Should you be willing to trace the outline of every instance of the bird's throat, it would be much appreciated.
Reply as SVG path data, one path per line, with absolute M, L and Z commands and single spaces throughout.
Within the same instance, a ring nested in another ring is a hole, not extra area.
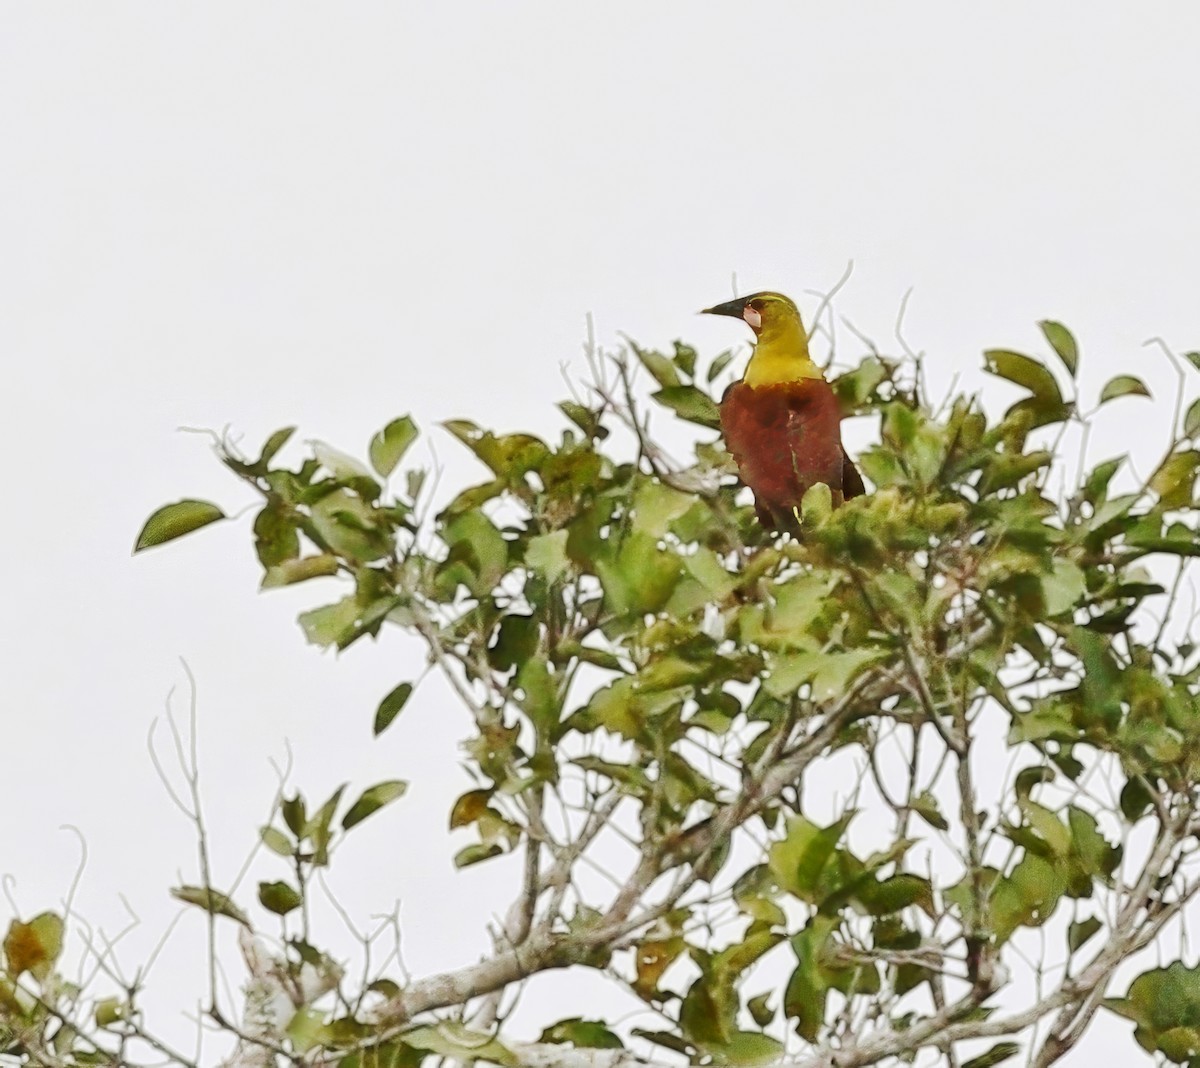
M 745 383 L 752 388 L 758 388 L 806 379 L 822 379 L 823 375 L 820 369 L 811 359 L 802 327 L 797 325 L 797 329 L 784 331 L 769 337 L 766 332 L 760 337 L 752 355 L 744 379 Z

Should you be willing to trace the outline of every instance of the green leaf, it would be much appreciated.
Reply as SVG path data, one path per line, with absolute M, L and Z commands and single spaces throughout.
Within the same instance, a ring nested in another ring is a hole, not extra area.
M 1016 485 L 1024 478 L 1052 462 L 1053 456 L 1049 451 L 1038 450 L 1026 454 L 1000 453 L 989 457 L 979 489 L 981 494 L 986 496 Z
M 1185 436 L 1193 439 L 1200 435 L 1200 397 L 1192 402 L 1188 409 L 1184 419 L 1184 430 Z
M 338 559 L 330 554 L 321 554 L 301 558 L 285 560 L 267 568 L 261 584 L 262 589 L 278 588 L 306 581 L 312 578 L 336 575 L 339 569 Z
M 561 529 L 547 534 L 537 535 L 529 539 L 525 552 L 525 565 L 540 575 L 551 585 L 565 572 L 570 565 L 567 550 L 568 529 Z
M 369 447 L 369 455 L 372 466 L 379 475 L 386 479 L 393 471 L 417 437 L 419 432 L 415 423 L 410 416 L 405 415 L 392 421 L 372 438 Z
M 818 482 L 807 489 L 801 501 L 800 510 L 800 517 L 806 528 L 818 527 L 831 517 L 833 506 L 831 489 L 827 484 Z
M 647 693 L 641 692 L 634 677 L 618 678 L 612 685 L 597 690 L 588 702 L 586 713 L 598 724 L 629 739 L 637 739 L 659 717 L 678 708 L 693 691 L 693 687 L 687 684 Z
M 352 594 L 336 603 L 301 613 L 298 620 L 307 640 L 311 643 L 323 647 L 327 647 L 338 643 L 353 632 L 360 613 L 360 608 L 357 598 Z
M 209 502 L 193 499 L 186 499 L 159 508 L 149 517 L 138 536 L 134 549 L 135 553 L 180 537 L 226 517 L 219 507 Z
M 958 912 L 965 927 L 977 927 L 985 923 L 988 899 L 995 889 L 999 881 L 1000 873 L 994 868 L 984 865 L 978 871 L 977 881 L 969 872 L 957 883 L 943 890 L 942 894 L 944 901 Z M 979 905 L 983 906 L 982 913 Z
M 454 866 L 460 870 L 499 855 L 503 852 L 503 847 L 497 842 L 489 843 L 475 843 L 467 846 L 457 852 L 453 859 Z
M 380 514 L 359 495 L 344 487 L 339 487 L 311 505 L 311 516 L 313 527 L 328 549 L 356 563 L 368 563 L 385 557 L 392 549 L 391 539 L 380 529 Z
M 265 569 L 298 556 L 300 548 L 299 535 L 296 527 L 279 500 L 271 500 L 257 515 L 254 522 L 255 547 L 258 557 Z
M 506 614 L 501 620 L 487 651 L 488 660 L 494 669 L 501 672 L 506 672 L 518 667 L 535 654 L 540 640 L 539 621 L 533 614 Z
M 1070 559 L 1060 558 L 1054 561 L 1051 573 L 1040 578 L 1045 608 L 1045 615 L 1052 617 L 1070 611 L 1086 597 L 1086 580 L 1082 569 Z
M 1019 801 L 1028 799 L 1033 789 L 1037 786 L 1052 782 L 1055 778 L 1055 772 L 1050 768 L 1043 765 L 1038 765 L 1024 768 L 1016 775 L 1014 783 L 1014 791 Z
M 682 419 L 712 429 L 719 429 L 720 423 L 718 408 L 711 398 L 697 387 L 688 385 L 666 387 L 650 395 L 653 399 L 672 410 Z
M 97 1001 L 94 1008 L 94 1019 L 97 1026 L 103 1028 L 108 1027 L 121 1020 L 126 1018 L 128 1006 L 117 997 L 109 997 Z
M 1071 953 L 1075 953 L 1098 932 L 1102 929 L 1104 923 L 1095 917 L 1090 917 L 1081 921 L 1072 922 L 1068 929 L 1068 945 Z
M 406 472 L 405 479 L 407 495 L 410 501 L 415 502 L 419 496 L 423 487 L 428 473 L 426 469 L 411 469 Z
M 1172 523 L 1162 536 L 1154 536 L 1134 530 L 1130 531 L 1128 539 L 1130 545 L 1138 550 L 1139 555 L 1155 552 L 1160 552 L 1183 557 L 1191 557 L 1200 555 L 1200 536 L 1185 523 Z
M 201 908 L 213 915 L 231 918 L 248 929 L 252 929 L 247 916 L 232 900 L 228 895 L 211 888 L 188 886 L 170 888 L 170 894 L 178 900 Z
M 876 389 L 889 375 L 888 367 L 878 357 L 865 358 L 858 367 L 838 377 L 831 382 L 831 386 L 837 396 L 843 412 L 847 414 L 854 413 L 867 404 Z
M 876 883 L 868 882 L 859 891 L 857 895 L 872 916 L 882 916 L 892 914 L 917 904 L 932 914 L 933 904 L 932 889 L 928 880 L 911 873 L 899 873 Z
M 644 350 L 632 344 L 633 350 L 642 364 L 650 373 L 660 386 L 670 388 L 681 386 L 681 380 L 673 361 L 660 353 L 650 350 Z
M 290 798 L 286 798 L 282 801 L 281 810 L 285 823 L 290 831 L 299 838 L 303 837 L 308 821 L 305 802 L 301 793 L 298 792 Z
M 61 918 L 54 913 L 44 912 L 25 923 L 15 919 L 10 924 L 3 946 L 9 976 L 15 979 L 28 970 L 40 983 L 51 974 L 62 950 L 64 926 Z
M 970 1059 L 962 1064 L 962 1068 L 992 1068 L 1010 1059 L 1021 1051 L 1020 1043 L 1009 1041 L 1005 1041 L 996 1044 L 984 1053 Z
M 591 439 L 602 440 L 608 436 L 609 430 L 600 423 L 600 412 L 572 401 L 562 401 L 557 405 L 563 413 Z
M 713 1065 L 726 1066 L 756 1066 L 769 1065 L 778 1061 L 786 1051 L 783 1043 L 772 1037 L 758 1032 L 740 1031 L 734 1033 L 724 1045 L 706 1047 L 711 1056 Z
M 403 796 L 409 784 L 402 780 L 391 780 L 379 783 L 367 789 L 351 806 L 342 820 L 342 829 L 347 831 L 386 805 Z
M 1037 927 L 1045 923 L 1054 911 L 1065 889 L 1065 875 L 1059 866 L 1041 857 L 1027 853 L 1008 877 L 1000 879 L 993 889 L 990 904 L 993 930 L 997 944 L 1002 944 L 1020 927 Z
M 1047 340 L 1051 345 L 1066 367 L 1073 379 L 1076 375 L 1078 364 L 1078 349 L 1076 340 L 1067 328 L 1060 323 L 1052 320 L 1042 320 L 1038 324 Z
M 1151 393 L 1139 377 L 1121 374 L 1114 377 L 1103 387 L 1100 396 L 1100 404 L 1116 398 L 1127 395 L 1136 395 L 1151 397 Z
M 633 527 L 637 530 L 660 538 L 666 533 L 672 522 L 684 514 L 695 502 L 695 497 L 665 485 L 657 480 L 647 480 L 638 487 L 633 499 Z
M 274 457 L 287 442 L 296 430 L 296 426 L 289 426 L 280 429 L 271 434 L 263 446 L 258 463 L 259 467 L 265 471 Z
M 328 1046 L 339 1046 L 356 1045 L 373 1037 L 377 1032 L 369 1025 L 349 1015 L 336 1017 L 325 1024 L 321 1038 L 322 1043 Z M 337 1068 L 349 1068 L 344 1062 L 339 1060 Z M 379 1064 L 372 1062 L 371 1068 L 382 1068 Z
M 747 1002 L 746 1007 L 752 1018 L 759 1027 L 767 1027 L 775 1015 L 775 1009 L 769 1005 L 770 991 L 752 998 Z
M 1122 814 L 1131 825 L 1137 822 L 1153 807 L 1153 797 L 1149 790 L 1143 777 L 1137 776 L 1128 779 L 1120 794 L 1119 805 Z
M 520 668 L 516 677 L 516 683 L 521 692 L 520 704 L 542 739 L 549 737 L 557 725 L 559 711 L 556 684 L 544 655 L 530 657 Z
M 313 864 L 320 866 L 328 864 L 328 847 L 331 837 L 331 827 L 333 818 L 347 784 L 342 784 L 333 793 L 321 808 L 308 819 L 303 829 L 302 836 L 310 840 L 314 846 Z
M 749 930 L 742 941 L 733 943 L 712 956 L 712 972 L 723 980 L 737 978 L 784 939 L 783 933 L 766 930 L 760 927 Z
M 846 828 L 853 817 L 853 813 L 849 813 L 829 826 L 821 828 L 801 816 L 788 818 L 786 839 L 775 843 L 769 849 L 769 867 L 780 887 L 811 904 L 818 904 L 823 896 L 819 890 L 821 876 Z
M 697 354 L 696 349 L 676 339 L 673 343 L 674 352 L 673 361 L 688 379 L 694 376 Z
M 1028 356 L 1007 350 L 986 350 L 985 355 L 985 370 L 1027 389 L 1032 393 L 1034 426 L 1063 417 L 1065 405 L 1058 384 L 1051 372 L 1040 362 Z
M 681 936 L 672 936 L 667 938 L 649 938 L 635 944 L 634 960 L 636 977 L 632 985 L 634 992 L 647 1001 L 660 1000 L 663 996 L 658 987 L 659 980 L 668 968 L 686 949 L 686 943 Z
M 1124 521 L 1134 504 L 1141 500 L 1141 493 L 1129 493 L 1110 498 L 1097 507 L 1089 523 L 1089 532 L 1094 533 L 1114 533 L 1119 526 L 1129 523 L 1117 524 L 1118 519 Z M 1113 530 L 1106 530 L 1113 523 Z
M 744 643 L 752 643 L 767 649 L 785 651 L 797 648 L 811 650 L 819 641 L 816 633 L 831 594 L 838 585 L 838 576 L 825 571 L 814 570 L 802 573 L 772 587 L 774 605 L 748 604 L 739 613 L 739 638 Z
M 660 1031 L 653 1031 L 641 1028 L 632 1028 L 632 1035 L 668 1049 L 690 1059 L 696 1051 L 694 1046 L 689 1042 L 670 1032 Z
M 881 430 L 884 452 L 875 458 L 880 462 L 872 464 L 883 478 L 898 484 L 914 482 L 924 486 L 932 484 L 936 480 L 946 461 L 950 444 L 947 428 L 934 422 L 928 416 L 896 400 L 885 407 Z M 888 452 L 893 453 L 894 464 L 885 459 Z
M 473 1031 L 461 1023 L 445 1021 L 435 1024 L 421 1026 L 403 1033 L 403 1040 L 406 1045 L 416 1049 L 462 1061 L 477 1062 L 490 1062 L 506 1066 L 514 1066 L 519 1063 L 512 1053 L 497 1040 L 484 1033 Z
M 486 789 L 475 789 L 460 795 L 452 808 L 449 825 L 451 829 L 469 825 L 479 820 L 488 809 L 488 803 L 494 791 Z
M 731 981 L 724 981 L 724 977 L 706 969 L 700 977 L 693 982 L 684 997 L 679 1010 L 679 1024 L 685 1038 L 701 1046 L 723 1046 L 732 1035 L 737 1009 L 737 1001 Z M 699 961 L 701 968 L 705 968 L 705 962 L 702 956 Z
M 413 691 L 413 685 L 407 681 L 400 684 L 387 694 L 380 703 L 376 712 L 373 728 L 373 733 L 376 737 L 389 727 L 399 713 L 405 706 Z
M 258 885 L 258 894 L 260 903 L 268 910 L 280 916 L 285 916 L 302 905 L 302 896 L 290 885 L 281 881 L 267 882 L 262 880 Z
M 1117 471 L 1125 460 L 1125 455 L 1098 464 L 1086 477 L 1081 488 L 1085 499 L 1093 504 L 1106 497 L 1108 487 Z
M 495 524 L 482 511 L 475 510 L 462 513 L 446 523 L 443 529 L 443 537 L 452 550 L 444 567 L 458 563 L 465 564 L 470 573 L 463 581 L 477 597 L 489 595 L 508 567 L 508 544 Z
M 384 978 L 375 980 L 366 986 L 366 992 L 377 993 L 389 1000 L 394 998 L 401 994 L 402 989 L 398 983 L 393 980 Z
M 784 698 L 793 694 L 805 682 L 810 682 L 812 700 L 822 702 L 844 695 L 853 680 L 865 670 L 887 658 L 887 651 L 867 648 L 846 652 L 833 652 L 827 653 L 807 651 L 781 656 L 773 660 L 769 678 L 764 683 L 764 689 L 773 696 Z
M 294 843 L 278 829 L 268 826 L 263 826 L 260 831 L 261 840 L 272 852 L 284 857 L 291 857 L 295 851 Z
M 1121 669 L 1113 655 L 1111 641 L 1081 628 L 1071 628 L 1068 637 L 1068 646 L 1081 660 L 1086 671 L 1081 690 L 1088 722 L 1114 725 L 1121 715 Z
M 1072 839 L 1070 830 L 1056 814 L 1027 796 L 1019 798 L 1018 805 L 1029 826 L 1033 828 L 1055 857 L 1060 860 L 1071 851 Z
M 1060 702 L 1049 700 L 1026 712 L 1014 717 L 1008 736 L 1008 743 L 1014 745 L 1020 742 L 1036 742 L 1044 740 L 1053 740 L 1063 742 L 1073 741 L 1077 737 L 1078 731 L 1073 722 L 1070 708 Z
M 578 1048 L 598 1048 L 621 1049 L 623 1045 L 620 1039 L 601 1021 L 576 1017 L 562 1020 L 544 1029 L 539 1039 L 542 1043 L 569 1043 Z
M 285 1030 L 286 1035 L 297 1052 L 303 1053 L 324 1043 L 327 1037 L 326 1018 L 324 1011 L 307 1006 L 302 1006 L 293 1015 Z
M 1200 968 L 1189 968 L 1177 961 L 1164 968 L 1158 968 L 1143 973 L 1133 980 L 1124 999 L 1106 998 L 1103 1004 L 1111 1010 L 1134 1021 L 1136 1025 L 1135 1038 L 1145 1050 L 1161 1052 L 1169 1059 L 1179 1063 L 1194 1063 L 1194 1050 L 1200 1049 Z
M 912 804 L 912 810 L 931 826 L 938 830 L 944 831 L 948 829 L 949 825 L 945 817 L 941 812 L 936 800 L 930 792 L 926 791 L 914 797 Z
M 546 444 L 536 437 L 528 434 L 511 434 L 498 437 L 465 420 L 452 420 L 442 423 L 444 427 L 472 451 L 501 481 L 501 486 L 507 481 L 511 482 L 526 472 L 537 469 L 549 457 L 549 450 Z
M 733 351 L 727 351 L 720 354 L 713 359 L 708 368 L 706 374 L 706 381 L 711 384 L 729 364 L 733 358 Z
M 1100 831 L 1095 816 L 1074 804 L 1067 807 L 1068 824 L 1071 835 L 1070 861 L 1071 885 L 1067 891 L 1074 896 L 1090 896 L 1093 880 L 1099 880 L 1107 884 L 1120 861 L 1123 850 L 1120 845 L 1113 846 Z
M 791 944 L 798 963 L 785 988 L 783 1005 L 786 1015 L 794 1020 L 797 1033 L 808 1042 L 815 1043 L 820 1029 L 824 1022 L 827 997 L 835 978 L 823 964 L 827 944 L 838 921 L 832 917 L 817 915 L 812 918 L 804 929 L 791 938 Z
M 1188 1026 L 1167 1029 L 1157 1035 L 1157 1047 L 1167 1059 L 1182 1064 L 1193 1066 L 1200 1062 L 1200 1026 Z
M 613 556 L 598 556 L 594 562 L 595 573 L 603 585 L 606 603 L 616 615 L 659 611 L 666 602 L 680 577 L 681 561 L 674 553 L 661 550 L 655 537 L 636 530 L 622 539 Z
M 1186 508 L 1194 501 L 1194 487 L 1200 460 L 1200 451 L 1194 450 L 1175 451 L 1167 457 L 1151 477 L 1148 485 L 1159 496 L 1162 507 L 1168 509 Z
M 312 445 L 314 455 L 320 465 L 332 474 L 338 481 L 351 482 L 359 478 L 373 481 L 370 470 L 354 457 L 320 440 L 313 440 Z

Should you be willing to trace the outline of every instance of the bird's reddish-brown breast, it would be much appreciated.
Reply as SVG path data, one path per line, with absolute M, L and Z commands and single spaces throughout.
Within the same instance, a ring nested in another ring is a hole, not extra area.
M 726 391 L 720 406 L 721 425 L 726 444 L 736 462 L 743 482 L 753 491 L 761 519 L 766 512 L 776 525 L 792 526 L 792 509 L 800 504 L 805 492 L 815 483 L 826 483 L 835 494 L 835 501 L 863 490 L 856 472 L 845 456 L 840 437 L 840 408 L 830 385 L 822 379 L 804 379 L 793 382 L 754 388 L 737 381 Z M 843 466 L 848 465 L 858 486 L 843 485 Z

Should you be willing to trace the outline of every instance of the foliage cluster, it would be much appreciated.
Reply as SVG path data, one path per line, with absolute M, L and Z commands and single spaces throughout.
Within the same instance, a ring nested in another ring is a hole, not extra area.
M 456 421 L 445 425 L 487 471 L 430 518 L 427 471 L 403 465 L 419 432 L 411 417 L 396 419 L 369 442 L 369 466 L 322 445 L 291 467 L 278 461 L 292 429 L 276 432 L 253 459 L 222 442 L 222 463 L 262 498 L 252 529 L 265 589 L 337 576 L 343 594 L 299 617 L 309 642 L 339 649 L 395 626 L 422 641 L 472 717 L 465 749 L 474 783 L 455 802 L 448 824 L 474 836 L 454 857 L 460 867 L 522 856 L 513 905 L 483 961 L 404 983 L 386 974 L 354 986 L 317 946 L 303 909 L 312 872 L 328 862 L 341 794 L 310 811 L 299 794 L 286 800 L 261 834 L 285 869 L 259 886 L 259 906 L 281 919 L 283 938 L 260 975 L 245 942 L 252 977 L 272 974 L 291 999 L 286 1020 L 256 1029 L 213 1001 L 208 1010 L 238 1035 L 237 1064 L 264 1050 L 305 1063 L 419 1065 L 436 1056 L 509 1064 L 709 1063 L 859 1066 L 931 1052 L 960 1068 L 985 1068 L 1027 1051 L 1030 1064 L 1050 1065 L 1075 1045 L 1102 1005 L 1135 1021 L 1137 1042 L 1179 1063 L 1200 1064 L 1200 975 L 1179 962 L 1143 973 L 1120 998 L 1111 989 L 1118 969 L 1161 936 L 1197 891 L 1200 649 L 1171 622 L 1186 567 L 1200 551 L 1195 529 L 1200 402 L 1177 410 L 1168 448 L 1148 478 L 1136 480 L 1118 455 L 1070 474 L 1054 461 L 1061 436 L 1089 423 L 1077 391 L 1078 345 L 1062 325 L 1041 323 L 1054 362 L 1000 349 L 986 353 L 987 369 L 1023 394 L 997 419 L 963 395 L 933 410 L 917 362 L 871 353 L 831 382 L 847 416 L 878 419 L 878 443 L 857 458 L 874 491 L 835 510 L 823 485 L 805 496 L 800 539 L 760 531 L 713 428 L 730 354 L 703 362 L 688 345 L 597 360 L 591 392 L 560 405 L 567 427 L 556 442 Z M 116 1039 L 145 1038 L 135 1003 L 102 1001 L 90 1029 L 66 1012 L 74 1003 L 54 970 L 62 923 L 48 915 L 10 929 L 0 1003 L 3 1041 L 15 1056 L 53 1049 L 62 1063 L 103 1062 Z M 582 1015 L 547 1026 L 537 1040 L 509 1033 L 505 991 L 565 966 L 586 968 L 627 991 L 655 1023 L 629 1031 Z M 140 534 L 141 550 L 223 518 L 216 506 L 191 499 L 158 510 Z M 652 429 L 636 369 L 653 380 L 649 403 L 703 429 L 690 462 L 674 463 Z M 184 900 L 256 931 L 260 922 L 208 883 L 179 891 Z M 398 780 L 369 788 L 340 819 L 343 832 L 405 791 Z M 1141 380 L 1126 374 L 1103 387 L 1097 404 L 1146 405 Z M 1062 950 L 1032 995 L 1026 962 L 1050 931 Z M 392 728 L 414 688 L 405 680 L 378 705 L 375 732 Z M 830 796 L 829 769 L 846 784 Z

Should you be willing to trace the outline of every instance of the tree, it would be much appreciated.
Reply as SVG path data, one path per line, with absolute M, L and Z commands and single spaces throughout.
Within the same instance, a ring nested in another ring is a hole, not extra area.
M 1200 400 L 1183 411 L 1183 377 L 1168 448 L 1148 478 L 1138 481 L 1119 455 L 1071 474 L 1064 460 L 1094 417 L 1079 407 L 1076 340 L 1057 322 L 1040 324 L 1056 365 L 1012 351 L 988 351 L 986 368 L 1023 392 L 999 418 L 965 395 L 931 408 L 918 361 L 871 353 L 833 382 L 846 414 L 878 417 L 879 442 L 858 457 L 874 491 L 835 510 L 820 484 L 804 497 L 800 538 L 763 533 L 715 435 L 715 403 L 731 354 L 703 362 L 690 346 L 593 358 L 588 393 L 560 405 L 567 427 L 557 443 L 459 421 L 445 425 L 488 472 L 429 518 L 426 472 L 401 466 L 419 430 L 404 416 L 370 440 L 369 466 L 323 446 L 294 468 L 276 459 L 293 430 L 275 432 L 254 459 L 219 441 L 220 461 L 262 499 L 252 527 L 265 589 L 339 575 L 345 595 L 300 615 L 309 642 L 340 648 L 399 629 L 422 644 L 470 714 L 467 759 L 475 784 L 457 799 L 448 821 L 476 836 L 454 859 L 461 868 L 518 853 L 521 876 L 489 957 L 401 983 L 386 971 L 357 982 L 323 951 L 304 909 L 312 880 L 346 832 L 404 794 L 404 782 L 380 782 L 346 807 L 340 792 L 314 807 L 299 792 L 281 800 L 261 836 L 279 863 L 253 902 L 234 900 L 202 877 L 174 894 L 206 912 L 210 929 L 236 923 L 249 974 L 241 1007 L 210 993 L 208 1011 L 236 1045 L 226 1064 L 421 1065 L 441 1059 L 510 1065 L 773 1064 L 849 1067 L 914 1060 L 980 1068 L 1015 1058 L 1050 1066 L 1075 1045 L 1101 1008 L 1130 1018 L 1138 1044 L 1177 1063 L 1200 1064 L 1200 971 L 1184 966 L 1169 932 L 1197 890 L 1200 654 L 1177 610 L 1185 573 L 1200 547 L 1194 528 Z M 9 927 L 0 993 L 1 1041 L 19 1064 L 136 1063 L 148 1043 L 173 1062 L 189 1063 L 154 1037 L 140 1015 L 135 988 L 85 995 L 58 975 L 63 920 L 52 912 Z M 581 1010 L 534 1035 L 514 1033 L 505 1016 L 509 994 L 532 977 L 571 966 L 620 989 L 655 1023 L 629 1029 Z M 223 518 L 217 506 L 190 499 L 157 510 L 137 541 L 144 550 Z M 637 368 L 654 380 L 648 404 L 703 430 L 689 463 L 673 463 L 649 416 Z M 1103 387 L 1098 404 L 1146 405 L 1141 380 L 1122 374 Z M 401 681 L 375 711 L 375 733 L 393 729 L 413 686 Z M 1118 983 L 1147 946 L 1172 962 Z M 285 937 L 269 942 L 259 933 L 274 913 Z

